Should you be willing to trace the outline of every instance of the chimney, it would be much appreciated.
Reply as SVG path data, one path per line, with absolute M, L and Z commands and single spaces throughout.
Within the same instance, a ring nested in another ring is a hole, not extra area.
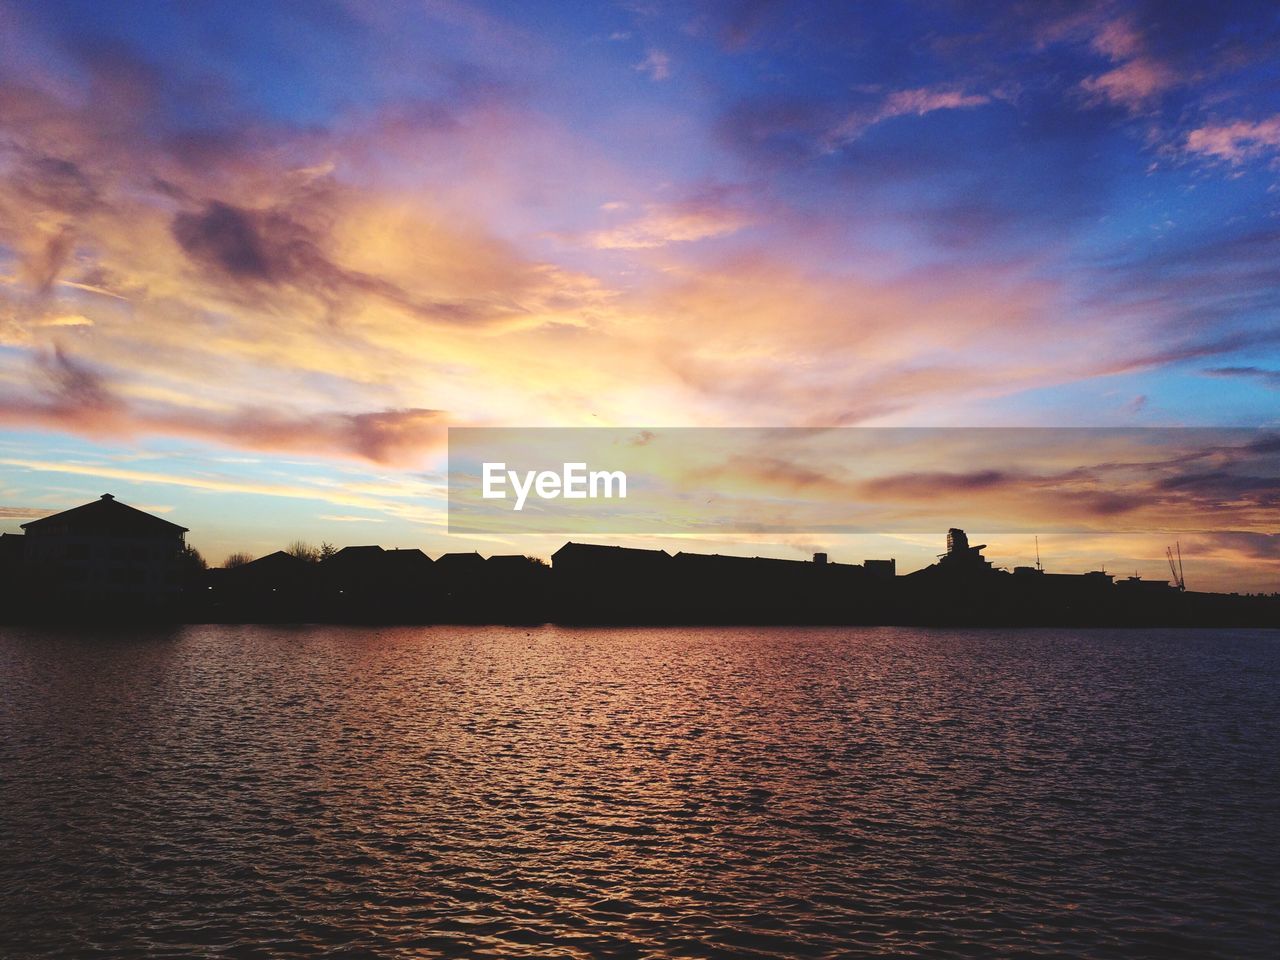
M 824 552 L 818 552 L 813 554 L 813 562 L 816 564 L 826 564 L 828 560 L 828 554 Z

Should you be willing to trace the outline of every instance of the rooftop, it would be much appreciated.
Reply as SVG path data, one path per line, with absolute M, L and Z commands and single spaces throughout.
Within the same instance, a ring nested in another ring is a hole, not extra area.
M 188 529 L 118 501 L 108 492 L 98 499 L 74 508 L 21 524 L 21 528 L 28 533 L 70 532 L 80 534 L 171 537 L 185 534 Z

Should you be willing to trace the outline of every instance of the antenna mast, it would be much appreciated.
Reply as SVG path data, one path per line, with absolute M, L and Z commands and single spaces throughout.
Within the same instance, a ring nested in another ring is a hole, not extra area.
M 1174 583 L 1177 589 L 1181 591 L 1185 591 L 1185 581 L 1182 568 L 1182 563 L 1180 551 L 1180 542 L 1176 542 L 1176 556 L 1175 553 L 1175 547 L 1166 547 L 1166 556 Z
M 1036 567 L 1038 571 L 1043 572 L 1038 542 L 1038 534 L 1035 538 L 1036 556 Z

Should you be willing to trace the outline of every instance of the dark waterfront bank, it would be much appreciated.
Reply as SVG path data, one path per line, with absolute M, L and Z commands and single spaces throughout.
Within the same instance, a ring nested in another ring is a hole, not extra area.
M 980 957 L 1261 958 L 1274 956 L 1280 888 L 1280 763 L 1280 646 L 1271 632 L 849 629 L 704 629 L 215 627 L 119 631 L 0 628 L 0 805 L 5 855 L 0 863 L 0 954 L 8 958 L 418 956 L 620 958 Z
M 277 554 L 234 569 L 205 571 L 157 602 L 139 603 L 127 595 L 86 595 L 51 584 L 12 578 L 0 590 L 0 623 L 137 624 L 265 623 L 400 624 L 559 624 L 639 626 L 757 625 L 1156 627 L 1229 627 L 1280 628 L 1280 597 L 1228 595 L 1179 590 L 1155 581 L 1134 585 L 1103 578 L 1024 577 L 997 571 L 977 577 L 864 577 L 797 561 L 677 555 L 655 569 L 635 573 L 625 557 L 617 563 L 593 561 L 579 569 L 550 568 L 528 558 L 466 556 L 476 561 L 462 570 L 434 569 L 426 556 L 412 550 L 424 561 L 416 571 L 384 570 L 380 557 L 366 570 L 313 565 Z
M 91 624 L 113 621 L 192 622 L 741 624 L 1180 626 L 1280 626 L 1280 596 L 1239 596 L 1189 591 L 1170 553 L 1171 581 L 1118 578 L 1101 570 L 1077 574 L 1048 573 L 1038 565 L 999 569 L 956 527 L 946 533 L 946 552 L 928 567 L 899 576 L 895 559 L 868 559 L 858 564 L 830 562 L 824 552 L 809 561 L 712 555 L 569 542 L 554 553 L 550 565 L 528 556 L 449 553 L 433 558 L 416 549 L 385 549 L 376 545 L 282 551 L 209 570 L 184 541 L 187 529 L 105 496 L 80 507 L 24 524 L 25 536 L 0 535 L 0 617 L 15 624 L 74 620 Z

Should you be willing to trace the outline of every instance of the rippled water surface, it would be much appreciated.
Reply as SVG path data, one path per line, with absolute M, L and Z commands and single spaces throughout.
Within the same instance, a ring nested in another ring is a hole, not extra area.
M 936 956 L 1273 957 L 1280 937 L 1280 636 L 1246 631 L 927 631 L 900 629 L 683 629 L 198 627 L 121 635 L 0 629 L 0 956 L 176 956 L 761 957 Z

